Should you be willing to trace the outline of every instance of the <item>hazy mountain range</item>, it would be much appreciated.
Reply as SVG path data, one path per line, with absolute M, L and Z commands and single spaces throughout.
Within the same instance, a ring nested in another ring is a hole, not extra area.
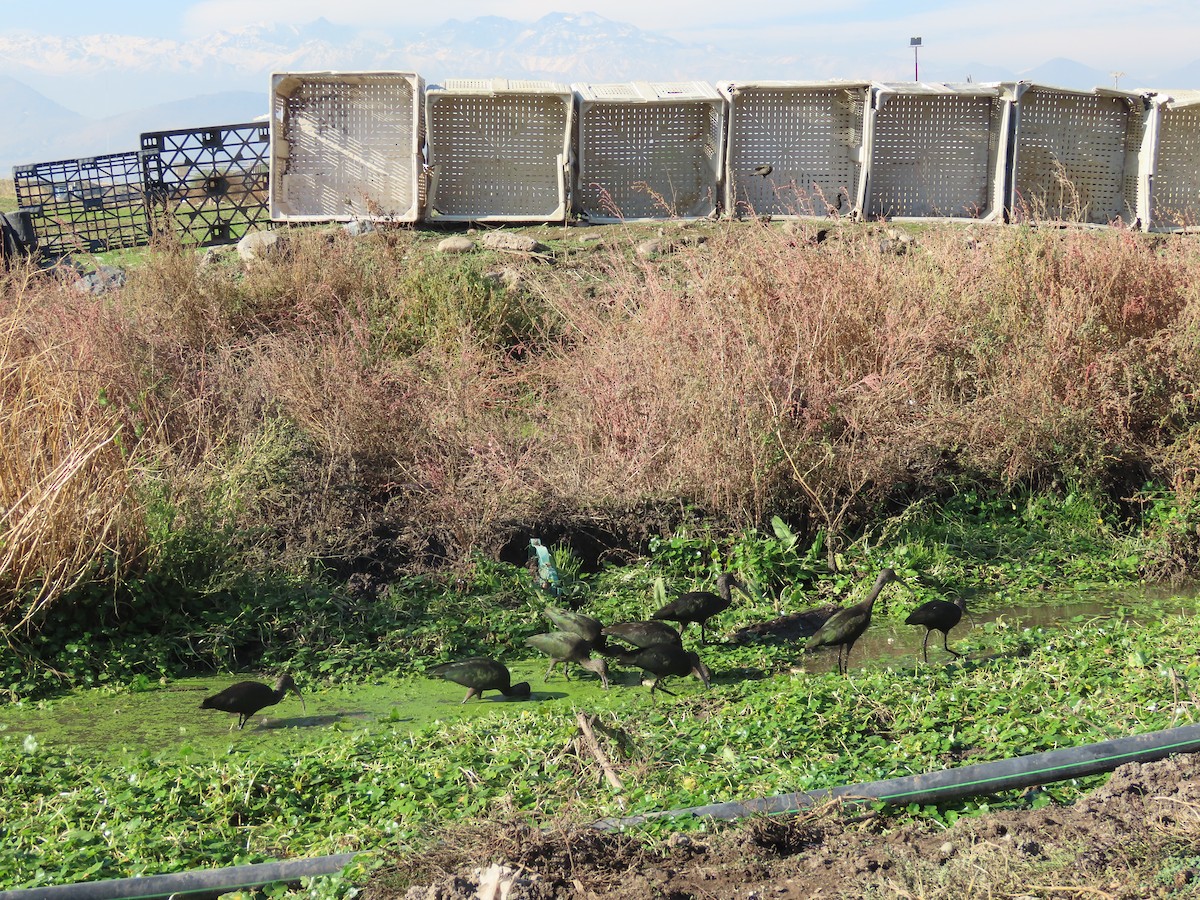
M 450 77 L 502 76 L 572 82 L 615 82 L 635 80 L 821 80 L 831 78 L 896 80 L 908 74 L 874 70 L 870 61 L 859 71 L 844 71 L 845 64 L 807 54 L 688 44 L 593 14 L 550 14 L 531 24 L 498 17 L 448 22 L 420 33 L 363 33 L 319 20 L 302 27 L 255 27 L 222 32 L 189 42 L 118 35 L 66 38 L 43 35 L 0 35 L 0 116 L 7 127 L 0 131 L 0 174 L 12 166 L 136 149 L 141 132 L 245 122 L 268 113 L 270 74 L 279 71 L 334 70 L 416 71 L 432 84 Z M 1084 88 L 1112 84 L 1112 74 L 1064 58 L 1019 72 L 988 64 L 956 65 L 953 72 L 931 60 L 920 72 L 924 80 L 987 81 L 1023 79 L 1065 87 Z M 1156 85 L 1174 88 L 1200 86 L 1199 58 L 1183 68 L 1159 73 L 1125 73 L 1121 87 Z

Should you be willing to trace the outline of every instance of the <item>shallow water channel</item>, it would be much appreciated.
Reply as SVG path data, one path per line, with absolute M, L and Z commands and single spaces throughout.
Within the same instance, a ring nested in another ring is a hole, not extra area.
M 466 689 L 437 679 L 408 678 L 347 685 L 302 684 L 304 705 L 292 694 L 253 717 L 243 730 L 235 730 L 236 716 L 199 707 L 202 699 L 233 683 L 256 675 L 176 679 L 140 690 L 102 688 L 75 692 L 48 700 L 0 706 L 0 740 L 57 751 L 74 750 L 86 756 L 173 754 L 201 758 L 232 753 L 267 751 L 286 752 L 333 739 L 339 733 L 363 730 L 409 732 L 439 720 L 500 714 L 514 703 L 491 691 L 482 702 L 460 703 Z M 1134 591 L 1081 591 L 1073 595 L 1056 595 L 1053 603 L 992 606 L 982 597 L 971 621 L 967 617 L 950 633 L 950 646 L 973 655 L 979 653 L 986 623 L 1001 621 L 1014 628 L 1055 628 L 1065 623 L 1120 617 L 1136 620 L 1176 613 L 1190 614 L 1197 609 L 1196 591 L 1178 593 L 1152 588 Z M 902 618 L 876 616 L 874 624 L 853 649 L 851 669 L 867 666 L 919 666 L 924 628 L 903 625 Z M 539 659 L 511 664 L 514 680 L 528 680 L 533 688 L 533 703 L 563 703 L 570 709 L 599 697 L 600 683 L 587 673 L 563 680 L 560 667 L 550 682 L 543 682 L 546 662 Z M 632 703 L 651 703 L 636 671 L 613 666 L 613 690 L 631 692 Z M 797 657 L 797 664 L 815 675 L 836 669 L 836 650 Z M 701 653 L 714 673 L 714 688 L 720 687 L 725 649 L 718 645 Z M 940 665 L 952 659 L 941 647 L 941 635 L 935 631 L 929 642 L 929 664 Z M 698 682 L 676 680 L 671 688 L 682 694 L 700 689 Z

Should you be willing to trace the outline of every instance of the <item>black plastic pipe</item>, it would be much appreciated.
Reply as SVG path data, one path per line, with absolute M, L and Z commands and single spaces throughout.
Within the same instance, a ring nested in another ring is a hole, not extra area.
M 143 900 L 200 894 L 213 897 L 234 890 L 340 872 L 356 855 L 348 853 L 321 857 L 216 869 L 196 870 L 186 872 L 13 890 L 0 891 L 0 900 Z
M 732 819 L 759 814 L 774 814 L 794 812 L 836 798 L 860 802 L 883 802 L 893 805 L 950 803 L 969 797 L 1022 788 L 1106 772 L 1128 762 L 1151 762 L 1176 753 L 1200 751 L 1200 725 L 1192 725 L 1077 747 L 1037 753 L 995 762 L 976 764 L 929 773 L 826 789 L 643 814 L 629 817 L 600 820 L 592 826 L 604 830 L 614 830 L 662 817 L 703 816 L 719 819 Z

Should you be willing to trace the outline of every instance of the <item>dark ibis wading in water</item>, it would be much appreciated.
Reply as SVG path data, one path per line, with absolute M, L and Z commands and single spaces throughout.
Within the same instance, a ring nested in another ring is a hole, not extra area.
M 509 670 L 501 663 L 488 657 L 475 657 L 434 666 L 425 673 L 431 677 L 439 677 L 469 688 L 462 704 L 476 696 L 481 698 L 484 690 L 498 690 L 507 697 L 524 699 L 530 697 L 531 691 L 528 682 L 512 684 Z
M 246 681 L 235 684 L 202 701 L 201 709 L 214 709 L 239 715 L 237 726 L 241 730 L 249 718 L 265 707 L 274 705 L 281 701 L 288 691 L 292 691 L 301 699 L 302 707 L 306 710 L 304 699 L 291 676 L 282 675 L 273 689 L 266 684 L 254 681 Z
M 873 605 L 883 589 L 891 581 L 900 581 L 899 577 L 892 568 L 885 568 L 878 577 L 869 595 L 864 601 L 836 612 L 827 620 L 807 642 L 807 650 L 813 650 L 823 646 L 838 646 L 838 674 L 846 674 L 850 653 L 854 644 L 870 624 Z
M 567 663 L 574 663 L 585 669 L 594 672 L 600 679 L 605 690 L 609 687 L 607 662 L 602 658 L 594 658 L 590 656 L 592 645 L 590 641 L 576 634 L 564 631 L 556 631 L 532 636 L 526 639 L 525 644 L 552 658 L 545 676 L 547 682 L 554 668 L 559 662 L 563 662 L 564 676 L 569 681 Z
M 961 658 L 962 654 L 948 648 L 948 633 L 959 623 L 966 608 L 966 598 L 960 595 L 953 602 L 937 599 L 926 602 L 913 611 L 906 619 L 906 624 L 924 626 L 926 631 L 923 643 L 923 660 L 928 663 L 928 653 L 927 646 L 930 635 L 933 631 L 940 631 L 943 635 L 943 645 L 945 650 L 957 658 Z
M 593 617 L 575 611 L 565 610 L 555 607 L 547 607 L 542 613 L 552 624 L 556 630 L 577 635 L 587 640 L 592 649 L 602 653 L 605 645 L 605 640 L 602 631 L 603 626 L 601 622 Z
M 676 629 L 664 621 L 631 621 L 606 626 L 602 632 L 605 638 L 616 638 L 636 648 L 645 648 L 662 644 L 681 645 L 681 636 Z M 618 652 L 624 652 L 620 647 L 614 650 L 608 649 L 602 651 L 611 656 Z
M 665 693 L 674 694 L 661 684 L 664 678 L 671 676 L 685 676 L 689 674 L 695 675 L 707 688 L 710 683 L 710 674 L 708 669 L 695 652 L 685 650 L 681 644 L 668 644 L 654 645 L 629 652 L 615 651 L 611 654 L 623 664 L 640 668 L 656 677 L 650 687 L 651 697 L 657 687 Z
M 722 573 L 717 580 L 718 594 L 707 591 L 692 591 L 684 593 L 652 614 L 651 619 L 679 622 L 681 633 L 690 622 L 699 622 L 701 629 L 701 643 L 707 644 L 705 624 L 707 620 L 728 608 L 732 602 L 731 588 L 735 587 L 744 592 L 746 588 L 732 573 Z

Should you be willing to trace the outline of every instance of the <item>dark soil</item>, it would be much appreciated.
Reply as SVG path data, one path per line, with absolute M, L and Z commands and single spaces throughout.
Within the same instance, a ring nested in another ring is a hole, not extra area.
M 1200 897 L 1200 758 L 1199 754 L 1117 768 L 1107 784 L 1068 806 L 1053 805 L 1034 810 L 1010 810 L 960 820 L 949 830 L 929 823 L 903 824 L 882 814 L 851 819 L 836 806 L 797 815 L 747 820 L 706 833 L 678 833 L 653 845 L 646 838 L 597 831 L 585 826 L 563 826 L 542 830 L 519 824 L 475 823 L 454 828 L 434 850 L 400 859 L 364 890 L 366 900 L 562 900 L 569 898 L 619 898 L 623 900 L 687 900 L 691 898 L 956 898 L 1114 898 L 1118 900 Z

